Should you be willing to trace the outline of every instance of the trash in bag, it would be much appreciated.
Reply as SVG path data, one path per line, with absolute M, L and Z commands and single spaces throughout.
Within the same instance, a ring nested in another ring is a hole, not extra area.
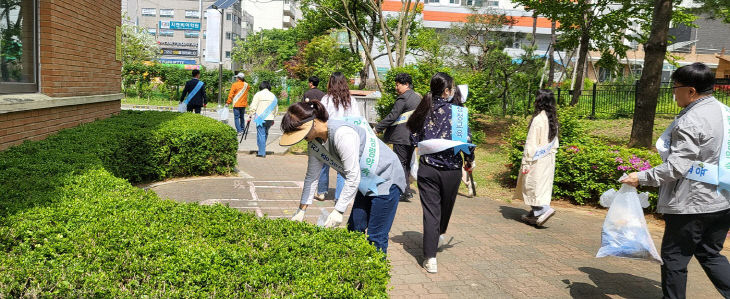
M 228 119 L 229 112 L 228 107 L 224 106 L 219 106 L 217 110 L 217 113 L 220 121 L 227 121 Z
M 601 205 L 609 207 L 603 226 L 602 233 L 601 247 L 598 251 L 596 257 L 612 256 L 625 258 L 640 259 L 656 262 L 662 264 L 662 261 L 657 251 L 653 241 L 649 233 L 642 209 L 642 205 L 648 206 L 648 193 L 638 194 L 636 188 L 624 183 L 618 191 L 612 189 L 605 191 L 600 200 Z
M 178 112 L 179 112 L 183 113 L 187 111 L 187 104 L 183 102 L 178 105 Z
M 325 208 L 321 208 L 321 214 L 318 218 L 317 222 L 317 226 L 324 227 L 325 224 L 329 215 L 329 213 Z

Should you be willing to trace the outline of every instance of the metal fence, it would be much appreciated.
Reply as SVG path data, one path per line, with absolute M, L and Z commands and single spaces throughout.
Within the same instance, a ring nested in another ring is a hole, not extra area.
M 629 85 L 601 84 L 595 84 L 592 89 L 582 90 L 578 103 L 576 107 L 581 115 L 592 118 L 605 118 L 628 117 L 633 116 L 635 103 L 637 84 Z M 656 110 L 656 114 L 677 114 L 682 109 L 673 101 L 671 83 L 662 83 L 659 94 Z M 730 79 L 717 79 L 714 95 L 718 100 L 730 106 Z M 559 105 L 564 106 L 570 103 L 572 96 L 572 90 L 568 90 L 557 88 L 554 92 Z M 533 97 L 530 102 L 534 101 L 534 95 Z

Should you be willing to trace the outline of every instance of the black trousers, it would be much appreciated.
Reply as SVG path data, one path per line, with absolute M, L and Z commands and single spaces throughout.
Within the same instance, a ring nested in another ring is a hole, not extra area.
M 420 163 L 418 171 L 418 188 L 423 210 L 423 252 L 425 258 L 429 258 L 436 257 L 439 235 L 446 232 L 453 209 L 458 190 L 461 180 L 461 169 L 453 170 L 441 170 L 428 165 L 424 163 Z
M 199 114 L 201 113 L 201 110 L 202 106 L 194 106 L 188 105 L 187 107 L 187 111 L 189 112 L 193 112 Z
M 397 144 L 393 144 L 393 150 L 397 156 L 401 163 L 404 170 L 405 180 L 408 184 L 409 181 L 410 169 L 410 162 L 414 152 L 414 146 L 409 145 Z M 410 188 L 409 183 L 403 193 L 405 194 Z
M 664 298 L 686 298 L 687 266 L 692 256 L 696 258 L 709 278 L 720 293 L 726 298 L 730 298 L 730 265 L 726 257 L 720 254 L 730 226 L 730 209 L 718 212 L 702 214 L 665 214 L 665 230 L 662 241 L 661 250 L 661 256 L 664 263 L 661 268 L 662 286 Z

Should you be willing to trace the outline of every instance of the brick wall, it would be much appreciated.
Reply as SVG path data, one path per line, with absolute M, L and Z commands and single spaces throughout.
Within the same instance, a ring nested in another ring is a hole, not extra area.
M 40 37 L 40 59 L 41 65 L 40 78 L 41 92 L 52 97 L 64 97 L 121 93 L 121 62 L 115 60 L 116 29 L 121 23 L 121 0 L 39 0 Z
M 22 143 L 25 140 L 40 140 L 60 130 L 76 126 L 80 124 L 94 121 L 94 120 L 106 118 L 120 112 L 120 101 L 105 102 L 81 105 L 59 107 L 0 114 L 0 150 Z

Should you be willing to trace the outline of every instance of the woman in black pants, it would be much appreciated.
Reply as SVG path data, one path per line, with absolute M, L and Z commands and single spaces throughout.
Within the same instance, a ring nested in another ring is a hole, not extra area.
M 423 240 L 424 261 L 422 266 L 430 273 L 437 273 L 436 253 L 446 231 L 460 183 L 462 167 L 470 170 L 474 157 L 473 151 L 475 146 L 469 143 L 471 138 L 468 128 L 468 113 L 461 100 L 461 95 L 455 87 L 454 80 L 448 74 L 439 72 L 432 77 L 430 83 L 430 89 L 407 122 L 407 127 L 412 133 L 411 140 L 414 146 L 418 146 L 420 155 L 417 182 L 423 210 L 423 223 L 424 227 Z

